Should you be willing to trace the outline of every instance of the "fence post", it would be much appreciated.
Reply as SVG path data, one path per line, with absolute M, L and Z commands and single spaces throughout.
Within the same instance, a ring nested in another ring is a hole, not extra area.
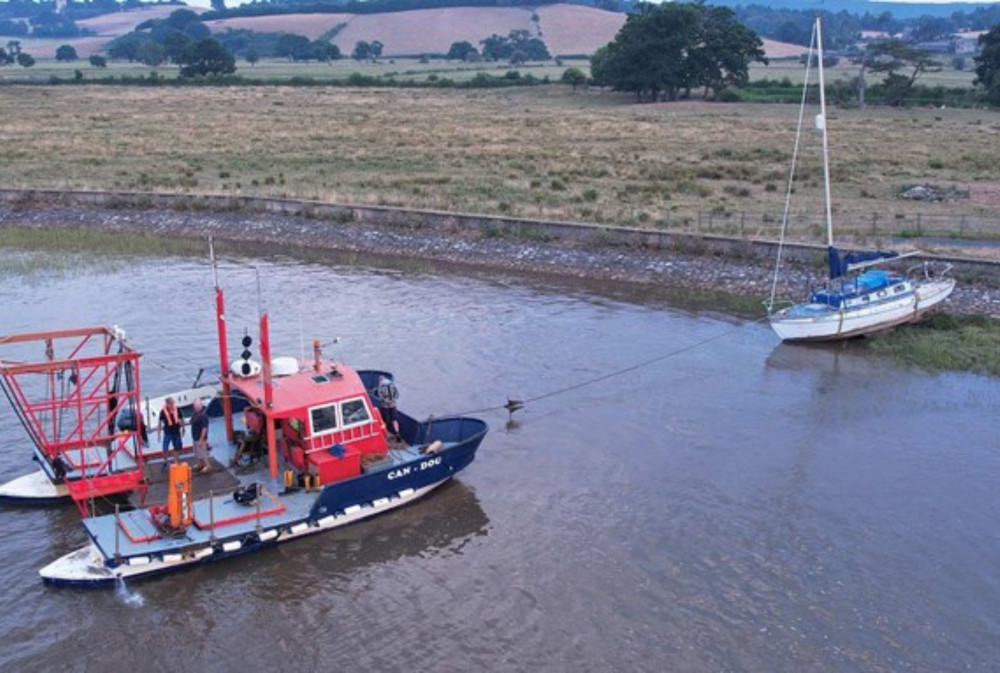
M 877 221 L 878 217 L 877 212 L 872 212 L 872 234 L 873 238 L 877 238 Z
M 964 237 L 965 233 L 966 215 L 962 214 L 960 220 L 960 237 Z
M 739 230 L 741 239 L 744 238 L 744 228 L 746 213 L 745 211 L 741 211 L 740 226 Z
M 922 213 L 917 213 L 917 236 L 923 238 L 922 225 Z
M 697 212 L 697 219 L 696 224 L 695 233 L 699 233 L 701 228 L 702 212 L 700 209 Z

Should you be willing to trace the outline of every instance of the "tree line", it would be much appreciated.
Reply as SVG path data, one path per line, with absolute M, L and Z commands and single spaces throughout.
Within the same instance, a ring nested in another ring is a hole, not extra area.
M 664 3 L 659 5 L 646 4 L 630 15 L 612 42 L 598 50 L 591 59 L 591 82 L 597 85 L 634 93 L 639 101 L 673 100 L 690 96 L 693 90 L 701 89 L 705 98 L 740 100 L 739 89 L 749 84 L 749 65 L 754 62 L 767 63 L 759 34 L 738 20 L 737 12 L 727 7 L 713 7 L 698 3 Z M 875 41 L 847 53 L 848 60 L 859 69 L 854 81 L 857 103 L 863 107 L 866 101 L 866 75 L 872 73 L 880 76 L 877 92 L 879 101 L 892 106 L 906 105 L 917 92 L 917 82 L 924 74 L 941 68 L 928 52 L 896 37 Z M 980 52 L 975 58 L 975 86 L 980 87 L 983 102 L 1000 106 L 1000 27 L 1000 22 L 979 38 Z M 567 70 L 562 80 L 575 87 L 581 84 L 582 73 Z

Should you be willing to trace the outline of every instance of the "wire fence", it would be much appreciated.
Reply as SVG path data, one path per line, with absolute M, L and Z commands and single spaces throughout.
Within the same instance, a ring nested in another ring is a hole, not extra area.
M 848 238 L 869 242 L 880 240 L 933 239 L 944 245 L 952 243 L 958 247 L 969 241 L 995 241 L 1000 248 L 1000 219 L 969 214 L 907 213 L 854 212 L 834 214 L 834 234 L 839 241 Z M 668 215 L 656 223 L 659 228 L 672 232 L 719 235 L 750 239 L 776 240 L 781 236 L 782 216 L 780 212 L 722 211 L 699 211 L 692 213 Z M 806 243 L 823 243 L 826 239 L 825 215 L 821 212 L 797 212 L 790 214 L 785 240 Z

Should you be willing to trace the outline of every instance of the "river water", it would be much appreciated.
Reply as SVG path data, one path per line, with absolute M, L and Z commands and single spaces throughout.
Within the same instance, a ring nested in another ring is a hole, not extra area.
M 39 567 L 86 542 L 75 508 L 1 510 L 0 671 L 62 670 L 702 671 L 988 671 L 1000 662 L 1000 444 L 997 421 L 1000 381 L 969 374 L 929 374 L 903 369 L 845 348 L 781 347 L 766 325 L 672 306 L 653 293 L 525 278 L 493 278 L 388 262 L 319 263 L 233 255 L 221 263 L 232 334 L 255 324 L 258 301 L 270 311 L 277 355 L 299 355 L 312 339 L 341 340 L 331 354 L 355 366 L 390 369 L 397 375 L 405 411 L 420 417 L 502 404 L 508 397 L 533 397 L 675 351 L 679 354 L 630 373 L 530 404 L 509 423 L 506 414 L 487 413 L 492 429 L 473 464 L 458 479 L 421 502 L 377 519 L 256 554 L 135 584 L 120 591 L 48 589 L 36 578 Z M 211 270 L 203 260 L 167 257 L 119 257 L 0 249 L 0 333 L 96 324 L 120 324 L 142 352 L 145 395 L 189 385 L 199 365 L 215 361 Z M 30 470 L 26 440 L 5 403 L 0 410 L 0 479 Z

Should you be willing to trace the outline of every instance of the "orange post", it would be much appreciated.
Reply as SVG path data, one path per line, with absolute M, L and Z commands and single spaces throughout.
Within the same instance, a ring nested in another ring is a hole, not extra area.
M 191 469 L 188 464 L 180 462 L 171 464 L 169 471 L 169 478 L 170 488 L 168 492 L 167 508 L 171 527 L 175 529 L 182 529 L 188 527 L 192 521 Z

